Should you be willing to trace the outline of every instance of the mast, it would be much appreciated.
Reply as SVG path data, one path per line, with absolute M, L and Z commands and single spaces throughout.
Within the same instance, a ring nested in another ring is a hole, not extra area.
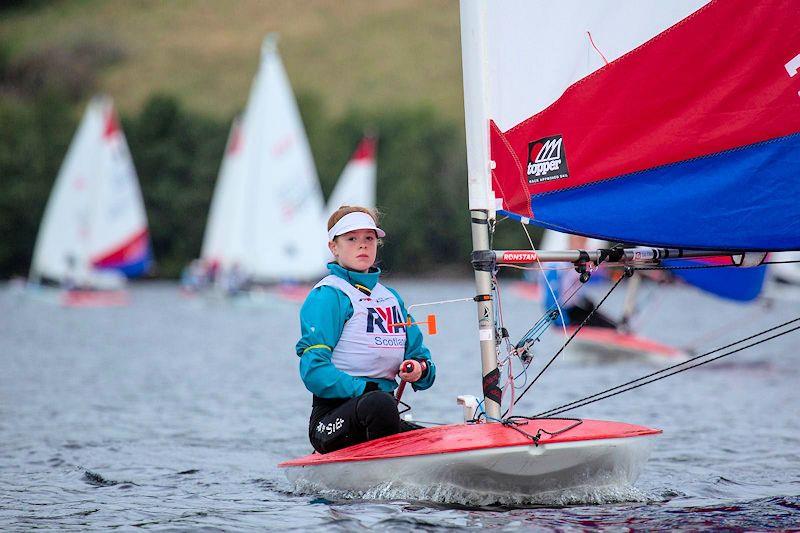
M 475 276 L 477 314 L 483 378 L 484 408 L 488 418 L 500 419 L 500 407 L 502 392 L 499 386 L 499 376 L 495 338 L 495 320 L 492 302 L 491 262 L 480 261 L 480 257 L 486 257 L 490 252 L 489 225 L 494 219 L 494 197 L 490 185 L 490 174 L 488 94 L 488 66 L 486 48 L 486 4 L 482 1 L 462 0 L 460 4 L 461 24 L 462 66 L 463 70 L 468 169 L 469 204 L 473 250 L 473 265 Z

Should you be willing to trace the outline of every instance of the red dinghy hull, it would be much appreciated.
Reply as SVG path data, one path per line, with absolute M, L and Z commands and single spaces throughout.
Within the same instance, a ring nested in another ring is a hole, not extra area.
M 129 301 L 129 297 L 127 291 L 123 290 L 88 290 L 72 289 L 64 292 L 61 297 L 61 305 L 65 307 L 116 307 L 128 305 Z
M 612 328 L 605 328 L 584 326 L 573 340 L 573 344 L 585 354 L 608 358 L 619 358 L 642 357 L 659 361 L 670 360 L 677 362 L 688 358 L 686 352 L 674 347 L 667 345 L 633 334 L 622 333 Z M 572 334 L 576 328 L 568 328 L 568 334 Z
M 585 420 L 578 424 L 571 419 L 538 419 L 516 426 L 520 431 L 498 424 L 461 424 L 436 427 L 389 436 L 324 455 L 314 454 L 280 464 L 291 482 L 324 490 L 364 491 L 381 486 L 452 487 L 459 489 L 500 495 L 517 494 L 528 495 L 570 489 L 617 487 L 629 486 L 634 482 L 649 454 L 653 439 L 661 430 L 617 422 Z M 529 436 L 538 436 L 536 444 Z

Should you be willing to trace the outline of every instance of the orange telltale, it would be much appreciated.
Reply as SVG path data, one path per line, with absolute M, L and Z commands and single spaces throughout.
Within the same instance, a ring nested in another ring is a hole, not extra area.
M 438 332 L 437 328 L 436 315 L 432 314 L 428 314 L 426 323 L 428 327 L 428 332 L 430 335 L 434 335 Z
M 411 322 L 410 320 L 406 322 L 397 323 L 393 323 L 387 324 L 391 327 L 395 327 L 415 325 L 421 325 L 423 324 L 427 326 L 428 332 L 430 335 L 434 335 L 438 333 L 436 318 L 436 315 L 432 314 L 428 314 L 426 320 L 422 322 Z

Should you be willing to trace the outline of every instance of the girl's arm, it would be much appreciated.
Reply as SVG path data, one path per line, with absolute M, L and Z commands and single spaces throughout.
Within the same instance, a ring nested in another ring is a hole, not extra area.
M 428 389 L 435 382 L 436 368 L 431 358 L 430 352 L 423 342 L 423 337 L 422 333 L 417 325 L 412 325 L 407 327 L 405 354 L 405 359 L 414 359 L 420 361 L 425 361 L 428 369 L 421 379 L 411 384 L 414 390 L 421 390 Z M 402 299 L 394 289 L 387 287 L 396 297 L 401 307 L 402 315 L 410 318 Z
M 336 369 L 331 359 L 333 347 L 338 343 L 344 324 L 353 314 L 352 306 L 347 296 L 333 287 L 323 286 L 313 290 L 306 299 L 300 312 L 301 337 L 296 346 L 296 352 L 300 359 L 300 377 L 309 391 L 322 398 L 348 398 L 358 396 L 363 393 L 366 381 Z

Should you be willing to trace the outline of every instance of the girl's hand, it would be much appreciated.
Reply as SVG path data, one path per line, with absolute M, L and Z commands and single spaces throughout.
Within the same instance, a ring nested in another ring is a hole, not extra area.
M 412 383 L 418 381 L 422 376 L 427 367 L 426 363 L 411 359 L 402 362 L 399 369 L 399 376 L 403 381 L 412 382 Z

